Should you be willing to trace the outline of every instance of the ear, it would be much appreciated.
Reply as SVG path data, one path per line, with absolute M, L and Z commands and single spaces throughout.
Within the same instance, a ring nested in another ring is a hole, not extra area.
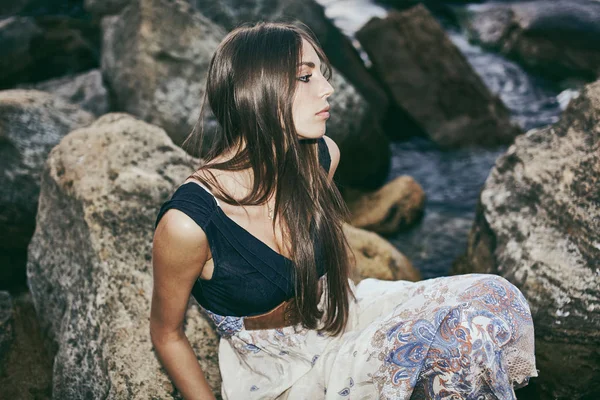
M 330 180 L 332 180 L 340 160 L 340 152 L 339 148 L 334 140 L 327 136 L 323 135 L 324 140 L 327 145 L 329 152 L 331 161 L 329 171 L 329 176 Z

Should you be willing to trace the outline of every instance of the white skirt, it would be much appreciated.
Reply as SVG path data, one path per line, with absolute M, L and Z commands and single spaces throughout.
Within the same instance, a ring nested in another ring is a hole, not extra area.
M 530 377 L 537 376 L 534 352 L 534 329 L 528 304 L 520 291 L 503 277 L 489 274 L 469 274 L 425 280 L 417 282 L 380 280 L 371 278 L 363 280 L 356 286 L 349 281 L 358 301 L 350 303 L 349 322 L 343 334 L 333 337 L 297 325 L 279 329 L 245 330 L 240 317 L 220 317 L 212 314 L 222 335 L 219 347 L 219 365 L 222 377 L 222 397 L 226 400 L 251 399 L 390 399 L 447 398 L 516 399 L 514 388 L 526 385 Z M 327 289 L 325 284 L 319 307 L 322 311 Z

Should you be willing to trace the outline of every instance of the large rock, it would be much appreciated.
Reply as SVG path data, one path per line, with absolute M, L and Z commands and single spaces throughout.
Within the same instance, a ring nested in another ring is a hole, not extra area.
M 366 278 L 375 278 L 385 280 L 400 280 L 417 281 L 421 279 L 420 273 L 405 256 L 390 243 L 376 233 L 367 231 L 348 224 L 344 224 L 344 231 L 351 248 L 351 259 L 353 256 L 351 275 L 352 280 L 357 283 Z
M 30 90 L 0 90 L 0 188 L 0 252 L 17 252 L 26 249 L 33 233 L 38 202 L 40 173 L 46 158 L 51 149 L 71 130 L 90 124 L 95 119 L 93 115 L 66 101 L 61 98 L 45 92 Z M 0 281 L 12 280 L 24 273 L 24 264 L 10 262 L 0 268 Z M 10 260 L 11 257 L 0 256 L 1 260 Z
M 34 84 L 25 84 L 17 85 L 17 88 L 32 89 L 49 92 L 59 96 L 71 103 L 78 105 L 84 110 L 89 111 L 98 117 L 110 111 L 109 94 L 103 82 L 101 71 L 97 68 L 80 74 L 70 75 L 41 82 Z
M 224 30 L 194 10 L 186 3 L 178 0 L 171 2 L 160 0 L 140 0 L 131 2 L 119 15 L 103 18 L 102 72 L 115 95 L 115 109 L 127 112 L 165 129 L 176 144 L 181 145 L 194 126 L 199 116 L 200 104 L 204 94 L 206 75 L 211 57 L 225 34 Z M 215 123 L 213 115 L 207 112 L 207 129 Z
M 222 28 L 182 1 L 166 2 L 162 0 L 140 0 L 131 3 L 119 15 L 103 18 L 104 37 L 102 69 L 116 96 L 115 108 L 135 115 L 146 121 L 163 127 L 179 146 L 192 130 L 198 118 L 209 61 L 225 33 Z M 332 117 L 328 123 L 328 133 L 338 144 L 344 155 L 340 162 L 337 175 L 340 182 L 351 186 L 374 188 L 383 183 L 390 166 L 390 152 L 388 140 L 379 127 L 371 112 L 371 106 L 354 86 L 341 74 L 334 70 L 333 84 L 337 92 L 329 99 L 332 106 Z M 215 127 L 214 119 L 207 106 L 205 130 L 209 138 Z M 200 156 L 203 149 L 199 149 L 193 156 Z
M 494 145 L 511 142 L 520 131 L 516 126 L 511 124 L 508 110 L 497 96 L 491 94 L 481 79 L 472 68 L 464 56 L 449 39 L 440 25 L 422 4 L 401 12 L 390 11 L 386 19 L 372 18 L 356 35 L 373 63 L 374 70 L 388 86 L 396 104 L 409 113 L 412 117 L 435 142 L 442 146 L 477 145 Z
M 518 137 L 503 156 L 498 159 L 487 180 L 481 193 L 475 222 L 469 236 L 468 252 L 465 259 L 456 268 L 459 273 L 476 272 L 495 273 L 503 276 L 519 287 L 529 301 L 535 325 L 537 362 L 540 372 L 537 381 L 549 398 L 600 398 L 600 231 L 600 81 L 586 87 L 578 98 L 572 101 L 559 122 L 545 128 L 532 130 Z
M 496 50 L 547 76 L 556 79 L 579 77 L 593 80 L 600 76 L 600 3 L 592 0 L 551 0 L 542 2 L 536 1 L 513 2 L 506 4 L 496 2 L 469 7 L 466 12 L 460 12 L 461 18 L 472 40 L 488 48 Z
M 193 170 L 189 156 L 172 142 L 163 130 L 124 114 L 106 114 L 88 127 L 71 132 L 50 153 L 42 173 L 40 200 L 35 233 L 29 247 L 27 271 L 30 288 L 41 327 L 54 360 L 53 398 L 62 399 L 85 398 L 172 398 L 176 391 L 153 353 L 149 332 L 149 318 L 152 288 L 151 248 L 154 224 L 158 207 Z M 219 393 L 220 379 L 217 361 L 218 338 L 208 320 L 202 317 L 196 304 L 190 300 L 185 331 L 212 388 Z
M 0 89 L 13 88 L 16 83 L 31 83 L 88 70 L 98 66 L 98 58 L 100 43 L 100 31 L 98 21 L 93 19 L 79 19 L 61 15 L 55 15 L 47 16 L 43 15 L 35 17 L 12 17 L 0 20 Z
M 395 233 L 412 225 L 422 216 L 426 197 L 422 188 L 411 176 L 399 176 L 374 192 L 364 192 L 352 189 L 344 190 L 344 198 L 351 213 L 350 225 L 385 235 Z

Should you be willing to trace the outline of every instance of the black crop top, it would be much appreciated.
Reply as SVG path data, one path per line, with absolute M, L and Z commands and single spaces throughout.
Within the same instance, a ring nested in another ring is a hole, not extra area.
M 211 280 L 197 279 L 192 289 L 192 295 L 203 308 L 219 315 L 241 317 L 261 314 L 271 310 L 282 302 L 294 296 L 293 270 L 294 265 L 292 260 L 278 253 L 227 216 L 219 206 L 218 200 L 211 194 L 207 188 L 197 182 L 188 182 L 178 187 L 169 199 L 160 208 L 155 224 L 155 230 L 163 214 L 170 208 L 176 208 L 189 216 L 205 231 L 214 262 L 214 270 Z M 325 141 L 322 137 L 318 139 L 319 161 L 322 167 L 329 171 L 331 160 Z M 318 276 L 322 276 L 324 271 L 319 260 L 322 254 L 319 240 L 313 240 Z

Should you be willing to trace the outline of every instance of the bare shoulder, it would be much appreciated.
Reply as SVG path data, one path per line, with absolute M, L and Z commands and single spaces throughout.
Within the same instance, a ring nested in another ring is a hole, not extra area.
M 182 279 L 188 276 L 193 279 L 200 275 L 201 271 L 209 256 L 209 249 L 208 240 L 203 229 L 194 222 L 188 215 L 181 211 L 173 208 L 168 210 L 161 219 L 155 231 L 153 241 L 153 260 L 154 268 L 167 270 L 174 275 L 181 275 Z
M 323 135 L 326 144 L 327 144 L 331 160 L 329 176 L 332 177 L 336 170 L 339 163 L 340 157 L 340 151 L 338 146 L 336 142 L 331 138 L 329 136 Z

